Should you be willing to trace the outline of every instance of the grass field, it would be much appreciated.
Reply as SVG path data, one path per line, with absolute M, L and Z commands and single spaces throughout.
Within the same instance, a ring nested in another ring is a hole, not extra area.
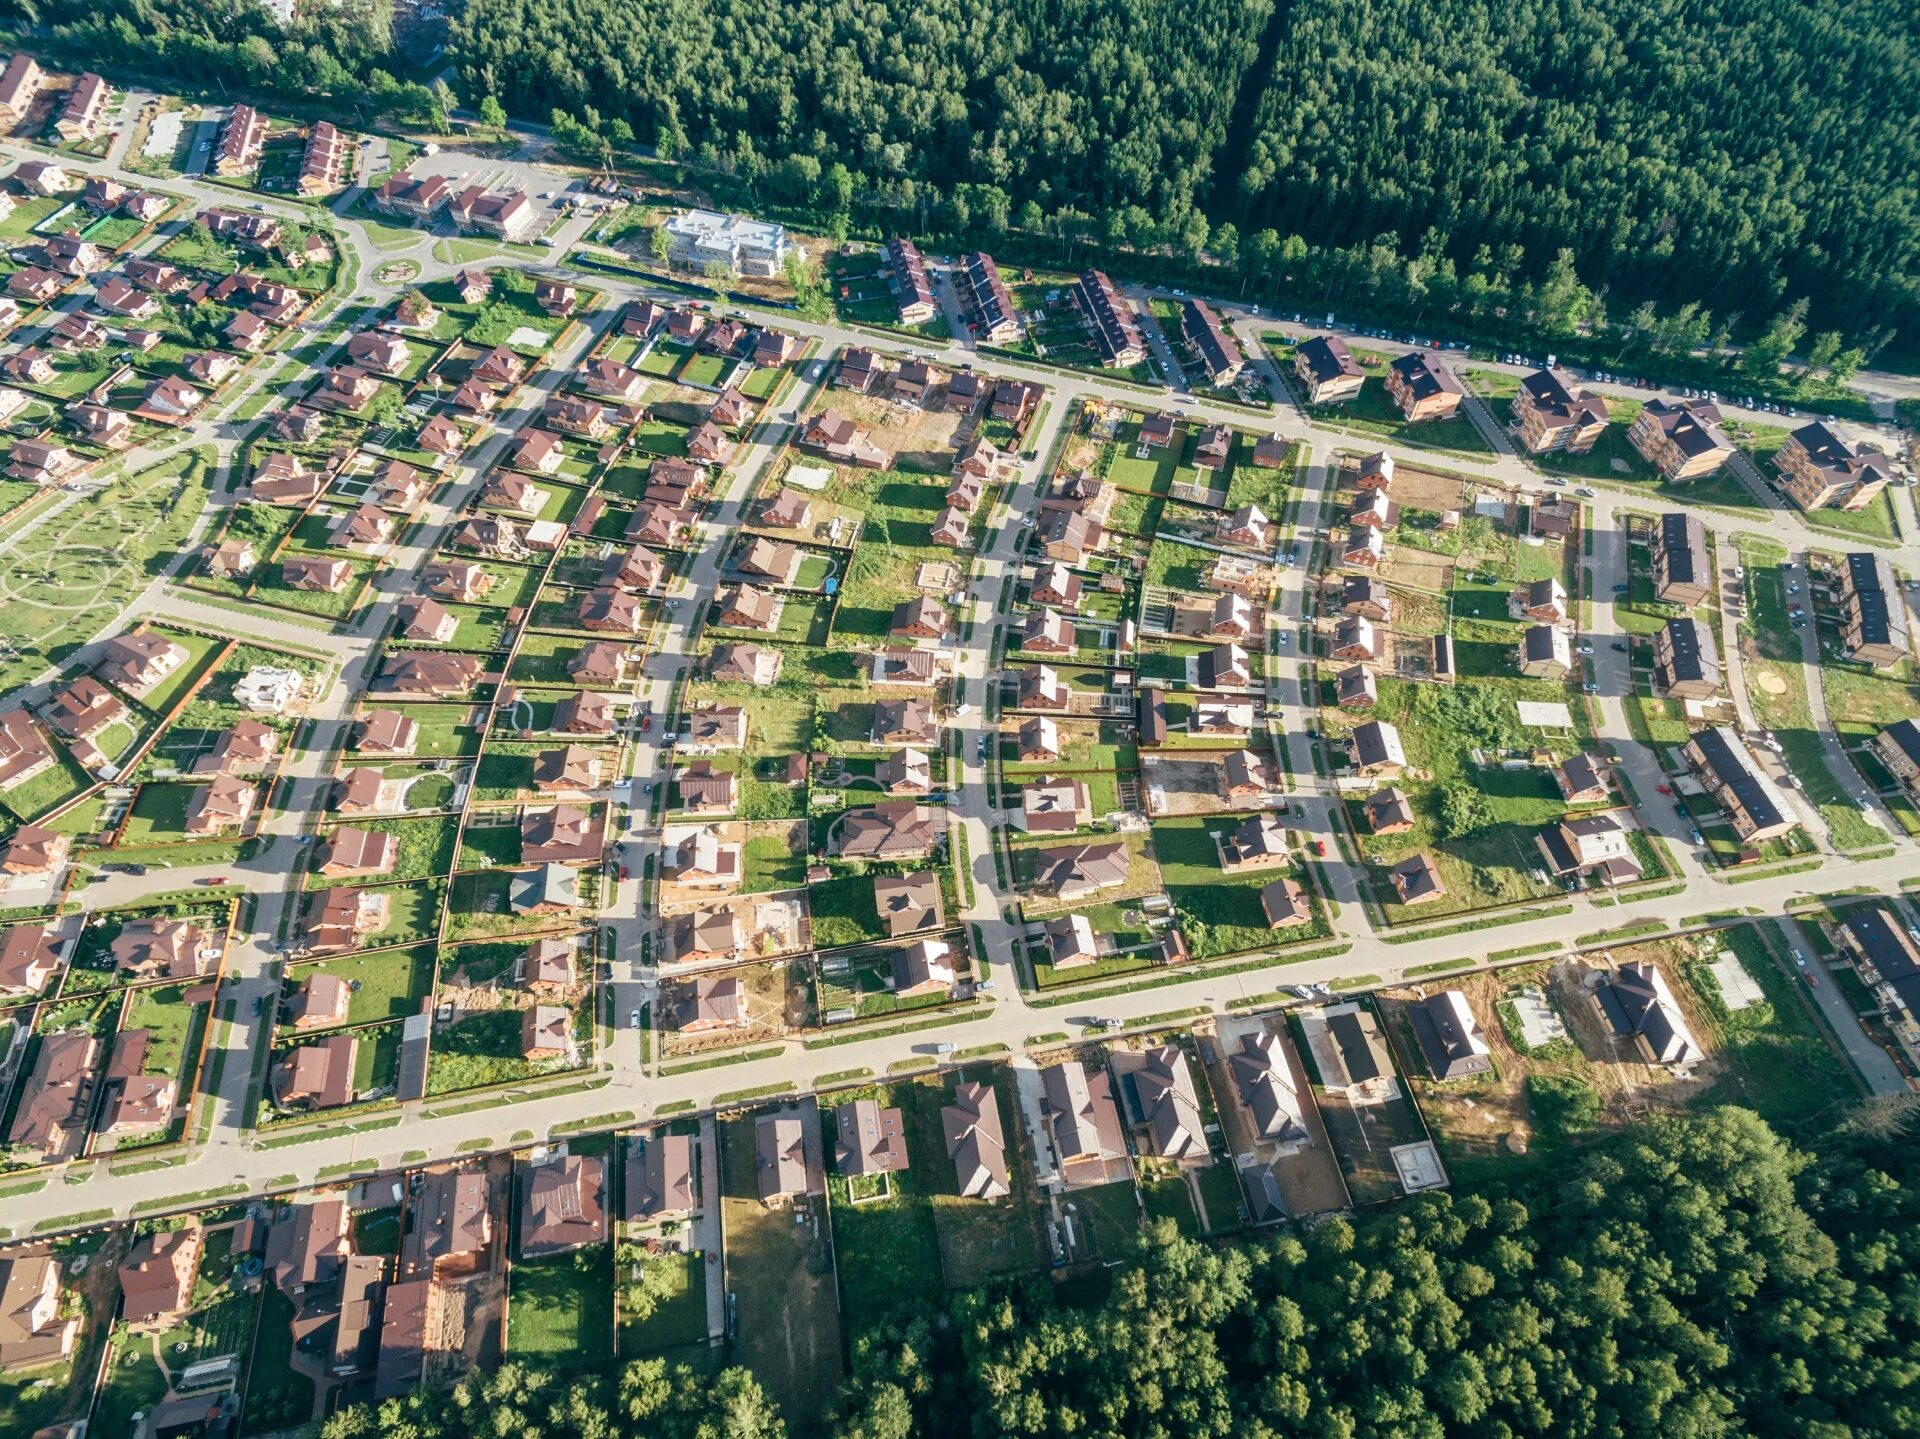
M 507 1319 L 507 1352 L 549 1367 L 592 1369 L 604 1364 L 614 1343 L 614 1280 L 612 1244 L 600 1243 L 565 1255 L 515 1260 L 511 1267 Z
M 698 1253 L 672 1254 L 648 1259 L 647 1264 L 666 1270 L 667 1292 L 657 1300 L 655 1309 L 644 1321 L 635 1321 L 622 1312 L 619 1339 L 621 1357 L 640 1357 L 680 1350 L 706 1342 L 709 1332 L 706 1273 L 707 1256 Z
M 796 1434 L 817 1434 L 841 1376 L 840 1327 L 825 1220 L 816 1201 L 813 1222 L 797 1223 L 788 1208 L 770 1209 L 759 1201 L 756 1179 L 754 1121 L 751 1115 L 730 1117 L 720 1122 L 723 1220 L 727 1243 L 728 1284 L 736 1302 L 738 1335 L 734 1353 L 768 1389 Z M 801 1107 L 810 1117 L 815 1109 L 810 1101 Z
M 427 1090 L 430 1095 L 523 1080 L 563 1071 L 569 1067 L 567 1059 L 529 1060 L 521 1056 L 521 1023 L 519 1010 L 504 1009 L 468 1014 L 438 1035 L 430 1051 Z M 575 1015 L 575 1035 L 582 1033 L 580 1014 Z
M 288 990 L 317 974 L 331 974 L 354 985 L 345 1024 L 360 1025 L 404 1018 L 419 1011 L 419 1002 L 431 989 L 435 953 L 430 945 L 329 959 L 316 964 L 295 966 L 288 973 Z
M 855 1336 L 863 1329 L 884 1323 L 894 1312 L 911 1306 L 942 1284 L 941 1255 L 930 1199 L 944 1165 L 944 1148 L 915 1150 L 907 1114 L 920 1087 L 911 1081 L 834 1095 L 835 1103 L 871 1097 L 883 1108 L 901 1108 L 903 1127 L 908 1127 L 909 1168 L 888 1175 L 887 1194 L 852 1203 L 849 1181 L 836 1173 L 829 1174 L 828 1184 L 843 1315 Z M 834 1112 L 827 1107 L 822 1114 L 826 1153 L 833 1152 Z M 864 1197 L 877 1186 L 862 1176 L 859 1191 Z
M 212 450 L 198 448 L 123 480 L 45 520 L 0 556 L 0 605 L 4 605 L 15 654 L 0 664 L 0 692 L 11 691 L 49 665 L 59 663 L 106 624 L 170 562 L 205 503 Z
M 1285 873 L 1300 878 L 1292 866 L 1229 875 L 1221 870 L 1213 833 L 1231 833 L 1235 822 L 1186 817 L 1157 821 L 1152 828 L 1154 848 L 1168 896 L 1173 903 L 1194 957 L 1199 959 L 1311 938 L 1330 932 L 1317 898 L 1314 902 L 1315 922 L 1276 930 L 1271 927 L 1260 901 L 1260 889 Z
M 1011 1073 L 1005 1066 L 995 1065 L 956 1074 L 922 1077 L 903 1087 L 910 1101 L 903 1104 L 911 1160 L 919 1167 L 919 1183 L 933 1215 L 942 1275 L 950 1288 L 970 1288 L 994 1278 L 1038 1271 L 1047 1267 L 1049 1256 L 1043 1225 L 1045 1206 L 1032 1180 Z M 946 1159 L 940 1109 L 951 1100 L 956 1085 L 967 1078 L 991 1084 L 1006 1138 L 1011 1195 L 995 1201 L 961 1197 L 957 1192 L 950 1160 Z

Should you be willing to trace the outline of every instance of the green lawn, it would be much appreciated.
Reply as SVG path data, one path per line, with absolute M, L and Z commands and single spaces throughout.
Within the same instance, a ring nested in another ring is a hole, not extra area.
M 564 1058 L 531 1062 L 521 1057 L 519 1011 L 505 1009 L 468 1014 L 437 1036 L 430 1052 L 427 1092 L 431 1095 L 534 1078 L 569 1068 Z M 576 1015 L 575 1034 L 583 1033 L 580 1016 Z
M 353 819 L 348 827 L 358 830 L 397 835 L 398 846 L 391 873 L 374 878 L 396 881 L 438 878 L 448 873 L 452 865 L 456 826 L 451 815 L 413 819 Z M 309 888 L 320 888 L 367 883 L 366 878 L 324 876 L 316 870 L 309 874 Z M 315 841 L 315 863 L 328 839 L 324 835 Z
M 249 1377 L 243 1419 L 246 1433 L 267 1433 L 304 1424 L 310 1418 L 314 1400 L 314 1382 L 292 1368 L 293 1344 L 292 1325 L 296 1315 L 295 1304 L 271 1284 L 265 1290 L 248 1373 Z
M 941 1255 L 927 1187 L 944 1165 L 944 1149 L 914 1155 L 910 1149 L 910 1168 L 890 1175 L 887 1195 L 850 1203 L 848 1180 L 831 1173 L 828 1183 L 843 1314 L 853 1335 L 886 1322 L 896 1311 L 913 1308 L 923 1295 L 936 1292 L 941 1282 Z M 836 1102 L 862 1097 L 875 1098 L 884 1109 L 910 1102 L 910 1086 L 904 1084 L 833 1096 Z M 826 1152 L 832 1153 L 833 1111 L 823 1107 Z
M 1330 931 L 1317 897 L 1314 902 L 1315 921 L 1281 930 L 1271 928 L 1260 901 L 1260 890 L 1268 883 L 1294 870 L 1278 868 L 1228 876 L 1220 868 L 1213 833 L 1230 833 L 1235 823 L 1220 818 L 1210 823 L 1197 816 L 1156 821 L 1152 828 L 1154 849 L 1166 888 L 1195 959 L 1202 959 L 1316 937 Z
M 362 955 L 345 956 L 290 968 L 287 979 L 289 991 L 315 974 L 332 974 L 354 986 L 345 1023 L 359 1025 L 404 1018 L 419 1012 L 420 1002 L 431 990 L 434 970 L 434 949 L 427 945 L 409 949 L 389 950 Z
M 612 1244 L 600 1243 L 567 1255 L 516 1260 L 511 1267 L 507 1317 L 507 1343 L 509 1355 L 522 1356 L 541 1365 L 595 1370 L 606 1362 L 614 1345 L 614 1281 Z
M 1721 999 L 1717 983 L 1705 962 L 1689 963 L 1686 975 L 1708 1020 L 1708 1041 L 1717 1040 L 1732 1070 L 1717 1083 L 1715 1098 L 1753 1108 L 1772 1124 L 1789 1128 L 1832 1120 L 1854 1100 L 1854 1085 L 1809 1013 L 1809 1000 L 1784 969 L 1752 925 L 1722 931 L 1744 969 L 1765 992 L 1765 1001 L 1730 1013 Z
M 622 1358 L 643 1357 L 705 1344 L 709 1334 L 706 1273 L 708 1256 L 697 1251 L 686 1254 L 672 1253 L 647 1259 L 647 1266 L 665 1271 L 666 1293 L 657 1299 L 655 1309 L 644 1321 L 630 1318 L 624 1305 L 621 1309 L 619 1347 Z

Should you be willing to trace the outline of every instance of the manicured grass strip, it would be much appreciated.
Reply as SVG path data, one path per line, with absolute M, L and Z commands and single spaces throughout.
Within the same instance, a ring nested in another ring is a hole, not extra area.
M 963 1012 L 946 1014 L 926 1020 L 829 1036 L 805 1042 L 804 1047 L 809 1050 L 832 1047 L 843 1044 L 916 1032 L 952 1024 L 970 1022 L 986 1017 L 992 1012 L 989 1006 Z
M 663 1077 L 776 1057 L 784 1053 L 784 1047 L 775 1047 L 745 1050 L 715 1056 L 707 1059 L 662 1067 L 660 1073 Z
M 824 1087 L 840 1083 L 871 1078 L 874 1072 L 869 1068 L 859 1067 L 846 1070 L 830 1072 L 816 1077 L 814 1082 L 817 1087 Z
M 102 1208 L 82 1212 L 72 1215 L 43 1220 L 34 1225 L 32 1232 L 42 1233 L 78 1227 L 113 1218 L 112 1208 Z
M 715 1106 L 742 1102 L 794 1092 L 797 1087 L 791 1080 L 737 1091 L 724 1092 L 715 1096 L 713 1102 Z
M 620 1111 L 554 1124 L 549 1129 L 550 1136 L 578 1133 L 591 1130 L 613 1129 L 634 1122 L 637 1116 L 631 1111 Z
M 1665 921 L 1656 919 L 1645 921 L 1614 929 L 1600 931 L 1580 937 L 1576 943 L 1581 947 L 1598 946 L 1665 932 L 1674 927 Z
M 156 1199 L 136 1202 L 131 1209 L 132 1213 L 137 1214 L 197 1206 L 247 1194 L 250 1187 L 243 1183 L 235 1183 L 190 1193 L 166 1196 Z
M 1379 937 L 1383 943 L 1392 944 L 1413 943 L 1481 930 L 1490 927 L 1573 913 L 1573 905 L 1567 904 L 1528 909 L 1505 914 L 1484 915 L 1474 920 L 1413 933 L 1390 934 Z

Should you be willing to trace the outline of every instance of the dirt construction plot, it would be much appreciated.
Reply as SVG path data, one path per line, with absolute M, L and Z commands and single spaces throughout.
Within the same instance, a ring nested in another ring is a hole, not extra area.
M 839 390 L 831 391 L 822 403 L 857 422 L 871 427 L 870 440 L 895 456 L 894 467 L 947 473 L 970 417 L 943 409 L 944 387 L 939 387 L 930 396 L 931 408 L 920 408 L 886 399 L 877 394 L 859 395 Z
M 1213 759 L 1174 759 L 1155 754 L 1142 756 L 1142 778 L 1149 814 L 1155 817 L 1218 813 L 1245 805 L 1245 801 L 1228 801 L 1222 793 L 1223 771 L 1221 763 Z
M 1422 1111 L 1457 1182 L 1463 1167 L 1496 1162 L 1559 1136 L 1537 1132 L 1543 1121 L 1530 1101 L 1530 1078 L 1552 1085 L 1578 1084 L 1592 1090 L 1602 1121 L 1622 1121 L 1651 1105 L 1682 1105 L 1712 1084 L 1722 1066 L 1712 1054 L 1685 1079 L 1644 1063 L 1625 1045 L 1617 1046 L 1592 1002 L 1590 980 L 1604 967 L 1569 959 L 1555 964 L 1436 980 L 1424 987 L 1382 992 L 1381 1005 L 1395 1053 L 1413 1080 Z M 1493 1073 L 1444 1082 L 1429 1079 L 1406 1018 L 1406 1005 L 1419 996 L 1442 988 L 1462 991 L 1492 1053 Z M 1680 960 L 1689 947 L 1683 940 L 1612 950 L 1613 960 L 1644 959 L 1658 964 L 1692 1023 L 1697 1040 L 1707 1032 L 1680 977 Z M 1513 1004 L 1515 995 L 1537 993 L 1565 1027 L 1565 1035 L 1523 1053 L 1514 1045 L 1531 1003 Z
M 809 1026 L 813 1021 L 811 989 L 804 966 L 795 960 L 736 967 L 725 972 L 727 978 L 737 980 L 742 988 L 747 1022 L 741 1026 L 683 1033 L 679 1030 L 680 1016 L 691 1011 L 696 982 L 691 979 L 662 982 L 659 1009 L 667 1028 L 662 1041 L 663 1058 L 778 1038 L 789 1030 Z
M 1396 466 L 1391 487 L 1392 501 L 1402 509 L 1411 508 L 1435 512 L 1468 508 L 1470 502 L 1466 496 L 1466 486 L 1458 479 L 1410 467 Z
M 1216 1038 L 1201 1037 L 1203 1061 L 1210 1089 L 1217 1101 L 1218 1116 L 1250 1209 L 1259 1212 L 1254 1202 L 1262 1168 L 1269 1168 L 1287 1215 L 1297 1217 L 1332 1212 L 1350 1207 L 1351 1202 L 1310 1084 L 1282 1019 L 1276 1017 L 1220 1021 Z M 1234 1082 L 1228 1057 L 1240 1047 L 1241 1036 L 1265 1031 L 1279 1035 L 1291 1069 L 1301 1116 L 1310 1141 L 1283 1155 L 1273 1143 L 1259 1138 L 1252 1118 Z
M 1426 551 L 1407 544 L 1390 544 L 1387 557 L 1378 574 L 1397 591 L 1412 590 L 1431 595 L 1445 595 L 1451 590 L 1456 565 L 1451 557 Z

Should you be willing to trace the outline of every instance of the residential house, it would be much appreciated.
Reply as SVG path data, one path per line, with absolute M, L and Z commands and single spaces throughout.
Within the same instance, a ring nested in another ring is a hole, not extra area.
M 19 998 L 44 993 L 48 983 L 59 970 L 61 945 L 43 924 L 31 922 L 9 926 L 0 931 L 0 994 L 8 998 Z M 7 850 L 10 859 L 19 835 L 17 831 Z M 35 871 L 7 869 L 6 873 L 29 873 Z
M 1188 1166 L 1208 1163 L 1211 1157 L 1205 1134 L 1205 1124 L 1186 1051 L 1176 1044 L 1152 1047 L 1140 1053 L 1118 1052 L 1112 1058 L 1129 1116 L 1147 1130 L 1153 1154 L 1167 1161 Z
M 953 1165 L 957 1192 L 962 1198 L 997 1199 L 1011 1195 L 1010 1171 L 1005 1133 L 998 1098 L 992 1085 L 972 1080 L 957 1085 L 953 1101 L 941 1109 L 941 1123 L 948 1157 Z
M 1704 400 L 1672 401 L 1657 399 L 1647 402 L 1626 433 L 1629 440 L 1642 457 L 1668 481 L 1683 482 L 1704 477 L 1721 469 L 1734 454 L 1734 447 L 1721 428 L 1721 414 L 1716 404 Z
M 819 1140 L 809 1141 L 807 1124 L 800 1117 L 784 1112 L 759 1115 L 755 1128 L 755 1162 L 758 1194 L 763 1203 L 770 1206 L 781 1201 L 796 1201 L 823 1193 L 824 1183 L 814 1151 Z
M 1406 1015 L 1433 1079 L 1444 1081 L 1492 1072 L 1491 1051 L 1462 991 L 1442 990 L 1408 1006 Z
M 1033 886 L 1036 891 L 1066 902 L 1073 902 L 1129 883 L 1132 875 L 1131 853 L 1122 841 L 1104 841 L 1044 850 L 1037 854 Z
M 1389 364 L 1385 382 L 1386 393 L 1400 409 L 1408 424 L 1450 419 L 1459 412 L 1465 393 L 1448 367 L 1425 351 L 1416 351 L 1400 357 Z
M 17 1097 L 8 1142 L 17 1149 L 53 1162 L 76 1154 L 84 1138 L 94 1090 L 94 1071 L 99 1059 L 100 1044 L 91 1032 L 83 1030 L 45 1033 Z
M 1408 793 L 1396 787 L 1391 787 L 1368 796 L 1362 808 L 1371 832 L 1375 834 L 1395 834 L 1410 831 L 1415 825 L 1415 816 Z
M 1369 620 L 1362 615 L 1351 614 L 1343 617 L 1336 623 L 1329 653 L 1335 659 L 1377 664 L 1382 658 L 1384 653 L 1384 634 Z
M 48 1252 L 18 1251 L 0 1260 L 0 1373 L 11 1375 L 58 1364 L 72 1356 L 82 1317 L 77 1312 L 63 1312 L 61 1297 L 66 1266 Z
M 1874 751 L 1910 796 L 1920 795 L 1920 725 L 1912 719 L 1902 719 L 1880 731 L 1873 740 Z
M 1284 876 L 1270 882 L 1262 888 L 1260 897 L 1263 910 L 1271 928 L 1284 928 L 1310 921 L 1312 917 L 1311 902 L 1304 888 L 1291 877 Z
M 1361 526 L 1351 529 L 1342 552 L 1342 563 L 1349 567 L 1375 569 L 1385 560 L 1386 546 L 1381 528 Z
M 178 980 L 205 977 L 216 970 L 224 953 L 224 937 L 192 920 L 160 918 L 139 918 L 125 921 L 109 947 L 109 956 L 120 979 L 131 981 L 162 978 Z
M 1365 373 L 1351 355 L 1344 341 L 1336 336 L 1329 335 L 1312 337 L 1297 347 L 1294 354 L 1293 367 L 1296 377 L 1305 388 L 1308 401 L 1313 404 L 1327 404 L 1343 402 L 1357 397 L 1364 385 Z
M 1106 1069 L 1095 1069 L 1090 1075 L 1079 1061 L 1067 1060 L 1041 1070 L 1041 1112 L 1047 1125 L 1060 1175 L 1066 1184 L 1107 1182 L 1110 1164 L 1125 1164 L 1127 1153 L 1120 1117 Z
M 866 468 L 883 469 L 891 462 L 891 456 L 870 440 L 868 427 L 856 423 L 832 410 L 825 410 L 808 419 L 796 442 L 800 447 L 822 455 L 833 461 Z
M 204 1246 L 205 1232 L 196 1221 L 176 1229 L 158 1229 L 135 1239 L 115 1269 L 123 1293 L 119 1321 L 130 1326 L 170 1327 L 192 1304 L 195 1277 Z
M 42 825 L 22 824 L 0 843 L 0 875 L 13 877 L 57 874 L 64 865 L 71 850 L 72 836 Z M 8 973 L 17 971 L 6 958 L 0 957 L 0 992 L 9 988 Z M 7 952 L 8 941 L 0 937 L 0 956 Z
M 1204 301 L 1190 298 L 1182 302 L 1181 325 L 1190 352 L 1210 384 L 1217 388 L 1229 388 L 1238 378 L 1246 365 L 1238 343 L 1214 309 Z
M 1564 678 L 1572 666 L 1572 647 L 1567 633 L 1556 625 L 1534 624 L 1526 630 L 1519 644 L 1518 667 L 1521 673 L 1536 679 L 1558 680 Z
M 1596 875 L 1611 884 L 1631 883 L 1643 877 L 1643 869 L 1633 854 L 1626 832 L 1611 814 L 1590 814 L 1564 817 L 1557 826 L 1548 828 L 1541 836 L 1541 845 L 1551 871 L 1558 876 Z
M 915 870 L 904 873 L 876 875 L 873 880 L 873 899 L 876 912 L 887 927 L 889 937 L 900 937 L 938 926 L 943 922 L 939 878 L 933 871 Z M 933 955 L 924 955 L 909 964 L 925 967 L 928 975 L 933 973 Z M 945 965 L 947 983 L 954 981 L 950 958 Z
M 196 786 L 187 806 L 183 826 L 185 833 L 195 836 L 213 836 L 243 827 L 252 815 L 256 797 L 254 786 L 236 777 L 221 775 L 204 785 Z
M 1058 832 L 1069 833 L 1090 823 L 1092 818 L 1090 794 L 1085 782 L 1075 779 L 1051 779 L 1026 785 L 1021 792 L 1020 827 L 1030 833 Z
M 1570 805 L 1600 803 L 1610 799 L 1611 788 L 1606 761 L 1583 751 L 1571 756 L 1554 770 L 1554 778 L 1565 802 Z
M 1005 346 L 1020 338 L 1023 328 L 1017 309 L 992 257 L 984 252 L 971 252 L 962 257 L 955 278 L 969 326 L 977 342 L 997 346 Z
M 1652 557 L 1656 599 L 1693 609 L 1704 604 L 1714 590 L 1714 574 L 1707 550 L 1704 526 L 1697 516 L 1683 512 L 1663 512 L 1658 523 Z
M 1363 776 L 1390 779 L 1397 778 L 1407 765 L 1406 755 L 1397 728 L 1387 721 L 1367 721 L 1353 730 L 1350 741 L 1351 761 L 1356 773 Z
M 1593 990 L 1594 1004 L 1615 1038 L 1628 1040 L 1647 1063 L 1685 1069 L 1704 1057 L 1684 1014 L 1657 965 L 1634 961 L 1622 964 Z
M 836 1167 L 843 1176 L 869 1176 L 900 1171 L 909 1167 L 902 1114 L 898 1108 L 883 1108 L 872 1098 L 861 1098 L 841 1103 L 834 1110 Z
M 932 707 L 921 699 L 889 699 L 877 701 L 871 739 L 874 744 L 911 744 L 925 746 L 937 742 L 938 723 Z
M 1655 637 L 1653 679 L 1656 690 L 1668 697 L 1685 700 L 1709 700 L 1721 690 L 1722 672 L 1712 632 L 1708 625 L 1696 617 L 1690 616 L 1667 620 Z
M 96 138 L 106 117 L 106 107 L 111 88 L 99 75 L 89 72 L 82 75 L 68 92 L 55 123 L 55 130 L 66 143 L 73 144 Z
M 28 116 L 44 79 L 44 72 L 34 58 L 23 52 L 15 52 L 0 75 L 0 124 L 9 129 L 16 127 Z M 3 1309 L 10 1314 L 16 1311 L 10 1302 Z M 0 1368 L 8 1367 L 1 1360 Z
M 782 225 L 701 209 L 691 209 L 666 220 L 670 263 L 703 273 L 709 264 L 719 263 L 733 274 L 775 279 L 783 273 L 787 257 L 796 248 Z
M 1806 511 L 1833 506 L 1848 510 L 1862 509 L 1878 496 L 1891 479 L 1891 461 L 1878 451 L 1849 444 L 1828 422 L 1816 421 L 1793 431 L 1775 454 L 1774 462 L 1787 493 Z
M 1588 453 L 1606 429 L 1609 413 L 1605 398 L 1576 387 L 1568 373 L 1557 369 L 1542 369 L 1522 378 L 1512 402 L 1513 423 L 1529 453 L 1563 452 L 1574 454 Z
M 598 1156 L 568 1152 L 539 1163 L 524 1163 L 518 1167 L 521 1190 L 519 1249 L 521 1258 L 534 1258 L 572 1252 L 607 1240 L 606 1162 Z
M 630 1221 L 650 1223 L 686 1220 L 697 1208 L 692 1136 L 656 1130 L 628 1141 L 625 1190 L 627 1217 Z
M 946 837 L 947 813 L 943 808 L 923 806 L 908 798 L 848 810 L 842 815 L 830 839 L 831 852 L 844 859 L 902 860 L 923 858 L 932 853 Z
M 295 185 L 298 195 L 314 197 L 332 194 L 342 187 L 350 148 L 347 138 L 331 122 L 319 121 L 310 126 L 303 148 L 300 166 Z
M 573 1015 L 567 1008 L 558 1005 L 536 1004 L 521 1012 L 520 1039 L 520 1055 L 523 1060 L 538 1062 L 566 1058 L 573 1053 Z
M 1088 327 L 1093 344 L 1104 366 L 1129 369 L 1146 359 L 1146 344 L 1139 324 L 1129 304 L 1107 275 L 1097 270 L 1087 270 L 1081 274 L 1073 288 L 1073 297 Z
M 1770 778 L 1766 775 L 1738 735 L 1730 727 L 1719 726 L 1698 730 L 1681 751 L 1712 799 L 1725 812 L 1742 842 L 1754 847 L 1787 833 L 1796 823 Z
M 1410 905 L 1427 902 L 1443 897 L 1447 891 L 1432 857 L 1420 852 L 1393 866 L 1389 871 L 1389 879 L 1403 905 Z
M 214 154 L 213 167 L 215 174 L 226 177 L 237 176 L 256 169 L 261 160 L 269 129 L 267 118 L 249 105 L 238 103 L 233 106 L 220 130 Z
M 1378 704 L 1378 688 L 1373 673 L 1363 665 L 1354 665 L 1339 672 L 1336 676 L 1336 702 L 1340 708 L 1351 711 L 1372 709 Z
M 898 305 L 900 325 L 915 326 L 932 320 L 938 309 L 934 290 L 922 255 L 912 241 L 893 237 L 884 248 L 884 268 Z
M 1268 530 L 1271 520 L 1257 505 L 1248 505 L 1223 515 L 1220 521 L 1219 537 L 1225 543 L 1245 546 L 1263 551 L 1269 548 Z
M 1847 658 L 1883 669 L 1896 665 L 1909 656 L 1908 610 L 1898 577 L 1885 557 L 1871 552 L 1858 551 L 1846 554 L 1840 578 L 1841 640 Z
M 140 629 L 116 637 L 107 643 L 103 659 L 95 668 L 95 674 L 113 684 L 124 693 L 140 698 L 181 667 L 189 657 L 187 649 L 152 630 Z
M 313 1110 L 336 1108 L 352 1103 L 354 1096 L 354 1072 L 359 1040 L 353 1033 L 340 1033 L 292 1048 L 270 1073 L 269 1087 L 275 1104 L 282 1109 Z

